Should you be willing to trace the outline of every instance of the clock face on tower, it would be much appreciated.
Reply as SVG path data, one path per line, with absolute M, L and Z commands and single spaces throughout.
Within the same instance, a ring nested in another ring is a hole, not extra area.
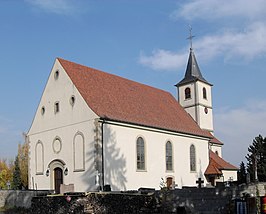
M 204 110 L 205 114 L 208 114 L 208 108 L 206 106 Z

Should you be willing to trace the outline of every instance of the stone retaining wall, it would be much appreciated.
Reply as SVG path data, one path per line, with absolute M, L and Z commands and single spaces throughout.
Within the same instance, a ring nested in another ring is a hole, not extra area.
M 149 190 L 125 192 L 105 192 L 77 193 L 70 193 L 66 195 L 43 196 L 49 193 L 49 191 L 17 191 L 11 190 L 7 191 L 3 190 L 0 191 L 0 207 L 3 206 L 11 207 L 15 206 L 28 208 L 27 213 L 75 213 L 134 213 L 169 213 L 204 214 L 217 213 L 221 214 L 226 213 L 235 213 L 235 209 L 234 204 L 236 200 L 245 201 L 249 201 L 248 210 L 255 210 L 256 206 L 256 197 L 265 195 L 266 183 L 247 185 L 231 187 L 209 188 L 187 188 L 171 190 L 166 189 L 158 191 Z
M 220 190 L 212 188 L 204 188 L 200 189 L 194 188 L 185 188 L 187 189 L 167 190 L 152 192 L 147 194 L 131 193 L 98 192 L 81 195 L 71 195 L 42 197 L 34 197 L 32 200 L 32 206 L 29 212 L 41 214 L 72 213 L 92 213 L 96 214 L 119 213 L 183 213 L 190 214 L 217 213 L 222 214 L 233 213 L 230 209 L 230 205 L 232 197 L 232 191 L 228 189 Z
M 44 191 L 24 190 L 0 190 L 0 208 L 3 207 L 20 207 L 29 208 L 31 205 L 31 201 L 33 197 L 37 196 L 46 195 L 50 193 L 50 191 Z
M 153 196 L 137 194 L 115 193 L 110 192 L 108 193 L 100 193 L 90 193 L 86 195 L 69 195 L 61 196 L 39 197 L 34 197 L 32 201 L 32 206 L 29 211 L 30 213 L 47 214 L 70 213 L 95 213 L 93 214 L 107 213 L 155 213 L 156 207 L 156 202 Z
M 243 197 L 248 194 L 249 199 L 254 199 L 255 196 L 261 196 L 265 195 L 265 183 L 262 183 L 254 185 L 229 187 L 211 188 L 187 188 L 171 190 L 166 189 L 159 191 L 148 191 L 141 194 L 136 192 L 125 192 L 121 193 L 109 192 L 98 192 L 80 195 L 71 195 L 48 197 L 34 197 L 32 203 L 31 211 L 39 213 L 92 213 L 96 214 L 109 213 L 170 213 L 203 214 L 209 214 L 218 213 L 220 214 L 235 213 L 235 199 L 244 199 Z

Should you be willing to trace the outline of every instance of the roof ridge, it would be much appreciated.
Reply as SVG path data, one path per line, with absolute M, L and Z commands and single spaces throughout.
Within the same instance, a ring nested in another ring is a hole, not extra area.
M 165 90 L 158 88 L 154 87 L 156 86 L 151 86 L 147 84 L 135 81 L 135 80 L 128 79 L 124 77 L 117 75 L 118 74 L 109 73 L 105 71 L 98 69 L 88 66 L 78 63 L 68 60 L 58 57 L 57 58 L 59 61 L 60 63 L 61 60 L 64 61 L 78 65 L 83 67 L 88 68 L 94 71 L 101 72 L 107 75 L 110 75 L 116 78 L 120 78 L 126 81 L 132 82 L 132 83 L 141 85 L 147 87 L 163 92 L 169 94 L 174 97 L 171 93 Z M 62 64 L 61 65 L 64 67 Z

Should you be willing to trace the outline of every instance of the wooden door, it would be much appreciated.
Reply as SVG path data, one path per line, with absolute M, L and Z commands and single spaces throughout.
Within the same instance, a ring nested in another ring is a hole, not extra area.
M 168 189 L 172 188 L 173 180 L 173 178 L 172 177 L 168 177 L 166 183 L 167 183 L 167 187 Z
M 55 193 L 59 194 L 60 192 L 60 185 L 63 184 L 63 170 L 60 168 L 58 167 L 54 169 L 54 181 Z

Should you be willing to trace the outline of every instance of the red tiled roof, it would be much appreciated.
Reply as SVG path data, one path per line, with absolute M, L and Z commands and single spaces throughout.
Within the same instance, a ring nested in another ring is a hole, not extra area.
M 205 172 L 205 175 L 221 175 L 222 173 L 217 167 L 215 162 L 211 159 L 209 164 Z
M 178 132 L 201 136 L 210 137 L 196 123 L 188 113 L 183 109 L 172 95 L 165 91 L 142 84 L 117 76 L 65 60 L 58 58 L 60 63 L 88 105 L 99 117 L 111 120 L 135 124 Z
M 210 161 L 208 166 L 205 172 L 205 175 L 211 175 L 218 174 L 222 174 L 221 170 L 237 170 L 238 168 L 227 162 L 212 151 L 210 151 Z
M 214 136 L 213 137 L 210 141 L 212 143 L 222 145 L 224 144 Z
M 208 131 L 206 131 L 206 134 L 209 135 L 210 139 L 210 143 L 222 145 L 224 144 L 220 141 L 212 134 Z

